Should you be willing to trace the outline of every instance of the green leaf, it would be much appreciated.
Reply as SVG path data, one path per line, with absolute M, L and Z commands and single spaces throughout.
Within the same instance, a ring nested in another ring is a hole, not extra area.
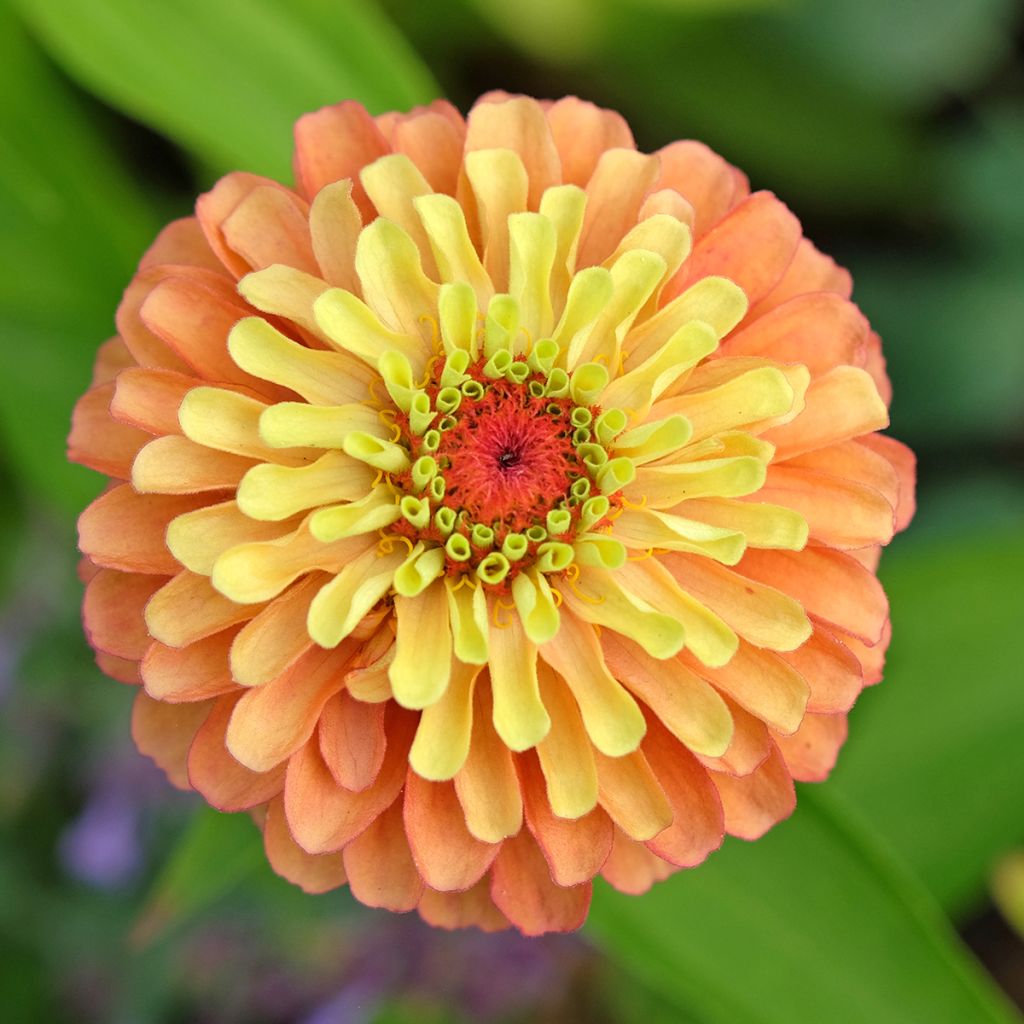
M 244 881 L 257 875 L 266 865 L 258 830 L 245 814 L 222 814 L 207 807 L 196 812 L 187 830 L 154 883 L 132 931 L 132 941 L 138 946 L 146 946 L 205 910 Z
M 1024 703 L 1021 699 L 1021 664 L 1018 640 L 1024 615 L 1024 501 L 1019 489 L 1014 497 L 1004 493 L 1004 500 L 1017 502 L 1016 522 L 989 528 L 976 512 L 966 535 L 898 545 L 882 561 L 882 576 L 894 608 L 894 636 L 883 685 L 863 695 L 851 723 L 851 736 L 832 781 L 910 864 L 946 908 L 957 915 L 983 899 L 988 876 L 1000 854 L 1024 843 L 1024 829 L 1019 796 L 1024 770 Z M 957 485 L 969 493 L 970 479 Z
M 796 815 L 753 846 L 733 841 L 698 870 L 680 872 L 644 898 L 629 897 L 602 885 L 595 894 L 588 927 L 602 945 L 638 978 L 708 1024 L 786 1024 L 821 1021 L 830 1024 L 904 1024 L 908 1021 L 951 1024 L 1015 1021 L 1019 1019 L 965 953 L 922 889 L 821 792 L 802 786 Z
M 428 101 L 437 95 L 437 87 L 415 54 L 374 8 L 361 0 L 287 0 L 176 0 L 175 4 L 137 0 L 14 0 L 55 59 L 79 81 L 112 104 L 178 142 L 220 171 L 239 168 L 289 180 L 292 125 L 300 114 L 350 97 L 360 100 L 374 113 Z
M 96 111 L 81 101 L 38 50 L 5 5 L 0 5 L 0 92 L 9 99 L 0 106 L 0 209 L 0 247 L 7 255 L 0 281 L 0 315 L 4 323 L 0 360 L 5 386 L 0 392 L 0 434 L 19 482 L 66 511 L 77 510 L 101 486 L 98 476 L 64 461 L 64 446 L 74 399 L 87 388 L 96 347 L 114 331 L 113 314 L 120 294 L 146 244 L 157 231 L 157 219 L 138 185 L 112 154 Z

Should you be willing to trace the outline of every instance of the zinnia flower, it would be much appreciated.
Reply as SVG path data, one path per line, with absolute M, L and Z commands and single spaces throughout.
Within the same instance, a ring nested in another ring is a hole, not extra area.
M 846 714 L 864 684 L 878 681 L 888 637 L 887 602 L 874 573 L 880 549 L 911 518 L 913 465 L 908 449 L 884 436 L 889 389 L 878 339 L 850 299 L 850 277 L 806 240 L 790 211 L 697 141 L 677 142 L 650 156 L 637 152 L 623 118 L 571 97 L 551 104 L 493 93 L 463 118 L 447 103 L 375 119 L 351 102 L 302 117 L 296 128 L 295 189 L 244 172 L 228 175 L 198 201 L 195 216 L 169 224 L 143 258 L 74 416 L 70 457 L 111 476 L 110 488 L 81 515 L 85 627 L 104 672 L 137 686 L 133 737 L 179 787 L 195 789 L 217 808 L 254 814 L 274 870 L 311 892 L 347 884 L 363 904 L 418 912 L 436 926 L 516 927 L 529 934 L 576 928 L 586 915 L 594 875 L 632 894 L 715 851 L 726 833 L 753 840 L 794 809 L 793 781 L 825 778 L 846 735 Z

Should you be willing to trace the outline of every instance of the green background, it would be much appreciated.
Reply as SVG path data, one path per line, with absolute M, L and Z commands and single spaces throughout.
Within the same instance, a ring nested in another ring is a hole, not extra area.
M 1024 997 L 1024 946 L 992 906 L 988 882 L 1000 857 L 1024 845 L 1024 473 L 1024 16 L 1015 0 L 632 0 L 387 0 L 0 0 L 0 324 L 0 587 L 0 984 L 5 1020 L 136 1022 L 690 1021 L 710 1024 L 1018 1021 Z M 249 821 L 215 815 L 167 786 L 127 740 L 130 692 L 98 675 L 79 631 L 73 518 L 100 486 L 95 475 L 62 461 L 70 411 L 137 260 L 156 231 L 227 170 L 241 168 L 288 179 L 292 123 L 301 112 L 353 96 L 378 113 L 445 95 L 462 108 L 494 86 L 546 97 L 575 93 L 622 111 L 647 150 L 684 136 L 703 139 L 797 211 L 809 236 L 853 271 L 858 301 L 883 337 L 895 388 L 892 431 L 920 454 L 920 515 L 882 560 L 895 631 L 885 682 L 864 694 L 851 717 L 851 737 L 830 783 L 801 789 L 797 814 L 753 846 L 732 840 L 706 864 L 633 899 L 600 886 L 584 933 L 540 940 L 433 932 L 412 918 L 362 910 L 343 894 L 308 898 L 270 874 Z

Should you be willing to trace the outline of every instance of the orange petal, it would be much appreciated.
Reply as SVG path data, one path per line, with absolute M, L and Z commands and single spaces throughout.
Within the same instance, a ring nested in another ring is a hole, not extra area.
M 233 677 L 243 686 L 262 685 L 281 674 L 313 645 L 306 630 L 306 622 L 310 603 L 329 577 L 324 573 L 314 572 L 301 579 L 270 603 L 244 626 L 231 648 L 231 669 Z
M 386 724 L 389 740 L 384 762 L 373 785 L 357 794 L 340 788 L 323 761 L 317 738 L 310 740 L 289 761 L 285 785 L 285 806 L 291 833 L 307 852 L 317 854 L 338 850 L 358 835 L 395 800 L 405 780 L 407 755 L 415 725 L 415 716 L 399 712 L 389 705 L 389 719 Z
M 394 151 L 408 156 L 419 169 L 434 191 L 455 195 L 465 139 L 465 126 L 459 116 L 458 120 L 432 109 L 398 118 L 391 133 L 391 143 Z
M 721 757 L 715 758 L 698 755 L 698 759 L 707 769 L 740 777 L 749 775 L 763 763 L 770 753 L 770 739 L 767 728 L 762 721 L 748 712 L 726 695 L 722 695 L 734 723 L 733 738 L 728 749 Z
M 117 376 L 115 392 L 110 404 L 111 414 L 120 421 L 156 435 L 181 434 L 178 417 L 178 409 L 184 396 L 192 389 L 205 383 L 201 379 L 170 370 L 135 367 L 124 370 Z
M 696 214 L 694 229 L 695 237 L 701 237 L 724 217 L 749 191 L 744 176 L 704 144 L 693 140 L 681 140 L 664 147 L 655 154 L 660 160 L 660 172 L 655 188 L 674 188 L 691 204 Z
M 151 635 L 158 641 L 171 647 L 182 648 L 251 618 L 261 609 L 262 605 L 239 605 L 229 600 L 213 589 L 208 578 L 185 571 L 173 578 L 154 594 L 146 608 L 146 622 Z
M 227 346 L 228 333 L 237 321 L 251 314 L 252 310 L 239 299 L 232 285 L 220 276 L 211 275 L 206 279 L 170 277 L 155 286 L 141 306 L 141 317 L 147 328 L 164 341 L 198 376 L 210 381 L 241 384 L 261 395 L 277 396 L 281 393 L 268 383 L 242 371 L 230 356 Z
M 546 860 L 553 880 L 557 885 L 566 887 L 589 881 L 599 872 L 611 849 L 613 826 L 607 814 L 597 806 L 587 814 L 574 820 L 558 817 L 553 813 L 547 797 L 545 780 L 535 756 L 528 752 L 518 758 L 523 782 L 526 821 Z
M 150 439 L 147 434 L 112 418 L 110 406 L 114 391 L 114 384 L 104 384 L 85 393 L 76 403 L 72 416 L 72 426 L 68 441 L 68 459 L 115 478 L 128 479 L 136 452 Z
M 888 603 L 883 589 L 874 575 L 848 554 L 819 547 L 811 547 L 799 552 L 749 550 L 737 567 L 741 572 L 755 580 L 784 586 L 787 592 L 802 604 L 809 614 L 833 624 L 870 644 L 876 643 L 881 637 L 888 618 Z
M 343 690 L 329 699 L 323 707 L 319 719 L 318 732 L 321 753 L 330 772 L 340 786 L 353 792 L 359 792 L 369 787 L 377 777 L 383 762 L 387 742 L 384 726 L 384 704 L 369 704 L 356 701 Z
M 141 678 L 138 662 L 124 659 L 98 651 L 95 657 L 96 664 L 105 675 L 117 681 L 132 685 L 137 685 L 141 683 Z
M 174 705 L 156 701 L 140 690 L 137 695 L 133 706 L 131 730 L 133 739 L 140 752 L 154 761 L 166 774 L 170 782 L 179 789 L 189 789 L 187 765 L 188 753 L 195 736 L 213 706 L 213 701 Z
M 806 366 L 813 376 L 822 374 L 841 364 L 858 364 L 863 355 L 869 329 L 867 321 L 855 304 L 832 292 L 813 292 L 794 297 L 730 336 L 722 344 L 718 354 L 726 356 L 763 356 L 779 362 L 797 362 Z
M 896 530 L 901 531 L 906 528 L 913 517 L 916 509 L 915 487 L 916 483 L 916 457 L 908 447 L 895 439 L 879 434 L 871 434 L 859 439 L 857 443 L 884 457 L 892 466 L 898 477 L 898 484 L 896 514 Z
M 318 648 L 311 650 L 280 676 L 262 686 L 247 690 L 236 705 L 227 732 L 226 746 L 240 762 L 254 771 L 265 772 L 286 759 L 308 741 L 313 733 L 325 704 L 344 684 L 344 669 L 354 647 L 349 644 L 334 651 L 326 652 Z
M 142 367 L 167 369 L 178 372 L 189 372 L 189 366 L 143 323 L 140 313 L 141 307 L 158 283 L 176 277 L 189 277 L 195 274 L 206 274 L 210 272 L 181 267 L 157 266 L 137 273 L 125 290 L 116 313 L 116 321 L 118 332 L 135 363 Z
M 456 791 L 464 812 L 470 833 L 483 842 L 493 843 L 516 834 L 522 826 L 522 802 L 520 788 L 511 753 L 495 732 L 492 722 L 490 687 L 480 677 L 475 688 L 472 731 L 469 755 L 455 778 Z
M 820 782 L 827 778 L 835 764 L 839 751 L 846 739 L 847 733 L 847 717 L 843 714 L 826 715 L 807 715 L 800 729 L 793 736 L 775 738 L 785 760 L 788 770 L 794 779 L 805 782 Z
M 423 890 L 423 882 L 413 861 L 403 827 L 402 804 L 400 798 L 373 821 L 371 825 L 343 849 L 345 869 L 353 895 L 365 905 L 400 912 L 411 910 L 417 905 Z
M 449 930 L 471 927 L 476 927 L 488 933 L 504 930 L 509 927 L 509 921 L 493 903 L 490 893 L 490 878 L 485 878 L 464 893 L 442 893 L 429 888 L 425 889 L 418 907 L 419 914 L 428 924 Z
M 767 431 L 762 437 L 776 446 L 776 462 L 884 428 L 889 422 L 888 413 L 874 383 L 864 370 L 850 366 L 841 366 L 812 381 L 806 392 L 804 411 L 792 421 Z
M 489 869 L 499 849 L 499 844 L 482 843 L 469 833 L 453 782 L 430 782 L 423 779 L 410 769 L 407 775 L 404 800 L 404 819 L 406 832 L 416 866 L 428 887 L 441 891 L 464 891 L 475 885 Z
M 545 113 L 560 160 L 562 182 L 585 187 L 604 151 L 614 148 L 635 149 L 632 133 L 624 118 L 616 112 L 600 108 L 591 103 L 571 96 L 558 100 L 546 109 Z
M 595 753 L 599 780 L 600 803 L 618 826 L 632 838 L 642 841 L 650 840 L 668 826 L 672 820 L 672 811 L 665 794 L 642 751 L 638 750 L 622 757 L 609 758 L 599 752 Z
M 164 264 L 194 266 L 225 274 L 225 268 L 210 247 L 197 218 L 192 216 L 174 220 L 161 230 L 140 261 L 139 270 Z
M 773 652 L 761 649 L 743 641 L 733 658 L 723 667 L 710 669 L 684 655 L 683 660 L 690 660 L 690 667 L 778 732 L 788 734 L 796 730 L 802 720 L 809 700 L 810 688 L 806 679 L 781 656 Z
M 231 678 L 228 666 L 228 650 L 236 630 L 230 629 L 206 638 L 181 649 L 170 647 L 160 643 L 152 643 L 141 662 L 141 674 L 147 693 L 155 699 L 176 703 L 204 700 L 239 690 Z
M 346 101 L 302 116 L 295 125 L 295 178 L 300 191 L 310 200 L 325 186 L 345 178 L 352 179 L 355 184 L 353 196 L 361 210 L 365 221 L 373 217 L 372 207 L 357 179 L 363 167 L 389 152 L 390 148 L 385 137 L 362 105 L 354 101 Z
M 673 816 L 671 824 L 646 843 L 648 849 L 662 859 L 680 867 L 691 867 L 700 863 L 721 845 L 724 835 L 724 821 L 721 802 L 704 766 L 658 722 L 652 719 L 643 746 L 644 752 L 667 797 Z
M 612 254 L 626 233 L 636 224 L 643 200 L 653 187 L 659 172 L 657 157 L 638 153 L 633 149 L 617 148 L 607 150 L 601 154 L 595 169 L 586 186 L 587 200 L 577 257 L 577 268 L 599 264 Z
M 167 496 L 136 493 L 130 485 L 125 484 L 113 488 L 96 499 L 80 516 L 78 526 L 80 551 L 99 565 L 126 571 L 160 575 L 173 575 L 181 568 L 167 549 L 164 538 L 169 522 L 177 516 L 207 504 L 208 498 L 193 495 Z
M 863 367 L 872 379 L 883 402 L 888 408 L 892 400 L 892 385 L 886 369 L 886 361 L 882 352 L 881 341 L 876 332 L 870 332 L 868 337 Z
M 561 172 L 559 156 L 543 110 L 536 101 L 519 95 L 500 102 L 478 102 L 468 114 L 465 153 L 485 149 L 508 149 L 516 153 L 523 162 L 529 179 L 528 208 L 537 211 L 544 189 L 559 183 Z
M 282 792 L 284 781 L 284 765 L 263 773 L 253 772 L 239 763 L 225 748 L 225 735 L 230 719 L 238 699 L 238 695 L 232 694 L 218 699 L 196 735 L 189 752 L 188 771 L 190 785 L 217 809 L 227 812 L 246 810 L 264 803 Z
M 221 231 L 228 246 L 255 271 L 274 264 L 283 264 L 315 275 L 319 269 L 313 254 L 307 206 L 280 188 L 261 186 L 250 191 L 221 223 Z
M 289 831 L 283 805 L 283 798 L 278 796 L 269 803 L 264 824 L 264 846 L 269 863 L 275 872 L 307 893 L 318 894 L 337 888 L 347 881 L 341 853 L 314 855 L 309 854 L 296 843 Z
M 142 658 L 151 642 L 143 615 L 144 607 L 154 592 L 166 582 L 166 578 L 145 574 L 134 574 L 102 569 L 93 577 L 86 588 L 82 611 L 84 628 L 90 645 L 95 649 L 120 658 L 136 661 Z
M 861 664 L 855 655 L 822 626 L 817 625 L 810 639 L 796 651 L 783 653 L 780 657 L 795 668 L 809 684 L 810 692 L 807 708 L 808 713 L 830 714 L 849 710 L 864 686 Z
M 615 829 L 611 852 L 602 870 L 603 877 L 618 890 L 637 896 L 648 891 L 655 882 L 663 880 L 673 874 L 673 867 L 658 856 L 642 843 L 634 841 L 619 829 Z
M 570 932 L 581 926 L 589 908 L 591 888 L 590 882 L 570 887 L 559 887 L 552 879 L 543 855 L 529 832 L 525 830 L 503 843 L 492 872 L 491 896 L 497 906 L 524 935 L 538 935 L 553 931 Z
M 751 840 L 759 838 L 772 826 L 790 815 L 795 808 L 796 800 L 792 779 L 779 749 L 773 742 L 769 756 L 761 766 L 748 776 L 738 778 L 712 772 L 711 778 L 719 792 L 724 812 L 726 832 L 741 838 Z
M 864 686 L 874 685 L 881 681 L 885 662 L 885 656 L 891 637 L 891 622 L 887 619 L 883 627 L 882 634 L 878 641 L 870 645 L 865 644 L 862 640 L 854 636 L 843 634 L 837 638 L 846 645 L 857 658 L 862 666 Z
M 679 273 L 665 289 L 661 300 L 663 304 L 703 277 L 714 275 L 729 278 L 742 288 L 751 304 L 756 303 L 775 286 L 794 257 L 801 234 L 800 223 L 782 202 L 769 192 L 756 192 L 744 200 L 698 242 Z
M 798 295 L 810 292 L 833 292 L 848 300 L 852 292 L 852 280 L 850 274 L 829 257 L 823 254 L 807 239 L 803 237 L 798 245 L 793 259 L 783 276 L 763 299 L 749 311 L 744 324 L 750 323 Z
M 122 338 L 115 336 L 102 343 L 97 351 L 90 386 L 96 387 L 113 382 L 121 371 L 137 365 L 135 360 Z

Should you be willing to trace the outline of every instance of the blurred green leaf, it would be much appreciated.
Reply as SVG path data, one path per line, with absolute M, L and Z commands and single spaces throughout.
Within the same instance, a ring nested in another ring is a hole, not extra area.
M 132 941 L 140 946 L 146 946 L 208 908 L 266 865 L 260 836 L 252 821 L 245 814 L 222 814 L 207 807 L 196 812 L 189 826 L 153 885 L 133 930 Z
M 151 3 L 146 0 L 14 0 L 54 57 L 69 73 L 112 104 L 167 135 L 221 171 L 240 168 L 285 180 L 290 178 L 291 132 L 294 121 L 303 113 L 348 98 L 360 99 L 373 113 L 429 101 L 438 91 L 428 72 L 403 39 L 371 5 L 360 0 L 218 0 L 178 0 L 174 3 Z
M 1024 815 L 1021 810 L 1020 783 L 1024 775 L 1024 703 L 1021 699 L 1021 663 L 1018 639 L 1024 614 L 1024 503 L 1018 499 L 1016 523 L 988 530 L 977 515 L 965 535 L 915 545 L 910 537 L 882 560 L 882 576 L 894 607 L 894 635 L 884 685 L 863 695 L 853 716 L 851 737 L 832 782 L 894 846 L 949 911 L 956 916 L 982 899 L 989 874 L 999 855 L 1024 842 Z
M 956 89 L 965 89 L 984 76 L 1012 47 L 1012 29 L 1020 10 L 1014 0 L 859 0 L 806 0 L 796 6 L 786 25 L 792 38 L 831 72 L 840 74 L 852 85 L 876 95 L 885 102 L 923 104 Z
M 0 393 L 0 429 L 16 476 L 50 501 L 68 511 L 80 508 L 99 486 L 97 475 L 66 463 L 63 452 L 73 401 L 87 387 L 96 347 L 113 332 L 113 313 L 120 293 L 157 224 L 151 204 L 103 140 L 94 111 L 79 100 L 31 42 L 5 4 L 0 4 L 0 90 L 9 100 L 0 106 L 0 245 L 7 256 L 0 280 L 0 311 L 3 321 L 0 363 L 6 384 Z
M 822 1021 L 831 1024 L 905 1024 L 909 1021 L 949 1024 L 1020 1021 L 964 951 L 923 890 L 822 792 L 802 787 L 796 814 L 752 847 L 732 840 L 701 869 L 678 873 L 641 900 L 602 886 L 595 892 L 589 927 L 600 943 L 639 979 L 709 1024 L 788 1024 Z

